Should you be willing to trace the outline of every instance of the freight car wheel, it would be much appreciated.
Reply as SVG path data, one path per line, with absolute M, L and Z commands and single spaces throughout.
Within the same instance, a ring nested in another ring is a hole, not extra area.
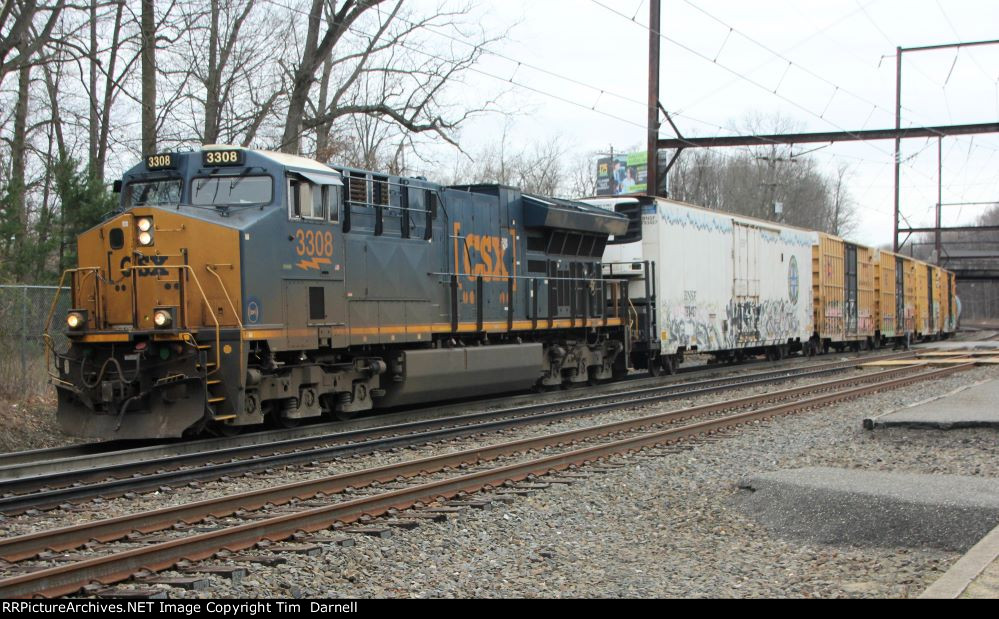
M 662 364 L 665 358 L 661 358 L 655 354 L 650 354 L 647 362 L 648 372 L 651 377 L 657 377 L 662 375 L 663 369 Z
M 668 375 L 672 375 L 676 373 L 677 367 L 676 357 L 672 355 L 666 355 L 661 358 L 662 362 L 663 368 Z

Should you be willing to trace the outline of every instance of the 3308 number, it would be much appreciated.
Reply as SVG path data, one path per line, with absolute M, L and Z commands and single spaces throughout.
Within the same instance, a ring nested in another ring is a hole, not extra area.
M 206 164 L 233 164 L 238 163 L 239 157 L 239 153 L 236 151 L 210 151 L 204 153 L 204 160 Z
M 298 256 L 311 258 L 318 257 L 332 257 L 333 253 L 333 234 L 329 231 L 320 231 L 297 229 L 295 234 L 296 242 L 296 252 Z

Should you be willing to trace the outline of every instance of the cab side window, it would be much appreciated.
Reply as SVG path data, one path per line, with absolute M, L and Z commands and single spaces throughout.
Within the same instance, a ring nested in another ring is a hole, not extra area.
M 288 201 L 290 218 L 325 220 L 329 211 L 329 205 L 331 192 L 329 186 L 323 185 L 316 185 L 297 178 L 288 178 Z
M 337 185 L 324 185 L 323 189 L 326 195 L 325 199 L 327 206 L 328 220 L 334 223 L 339 221 L 339 217 L 342 198 L 342 187 Z
M 303 193 L 303 201 L 306 205 L 303 217 L 311 219 L 325 219 L 325 206 L 324 197 L 327 195 L 325 191 L 326 187 L 322 186 L 316 186 L 309 183 L 304 183 L 305 189 Z
M 294 218 L 299 218 L 302 216 L 300 184 L 304 184 L 297 179 L 292 178 L 288 180 L 288 189 L 287 193 L 288 197 L 289 217 Z

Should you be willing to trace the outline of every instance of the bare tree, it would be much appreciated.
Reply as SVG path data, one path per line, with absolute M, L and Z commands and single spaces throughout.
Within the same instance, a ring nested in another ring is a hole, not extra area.
M 299 152 L 303 125 L 307 103 L 317 70 L 333 52 L 334 48 L 354 22 L 367 11 L 384 0 L 343 0 L 338 9 L 334 0 L 331 6 L 331 18 L 326 20 L 326 27 L 321 38 L 320 33 L 323 27 L 325 4 L 324 0 L 313 0 L 308 15 L 308 26 L 300 61 L 294 69 L 292 83 L 281 146 L 282 151 L 294 153 Z
M 832 181 L 832 199 L 833 203 L 830 222 L 827 229 L 835 235 L 844 236 L 853 231 L 856 225 L 856 214 L 853 202 L 847 189 L 847 182 L 849 171 L 847 164 L 840 164 Z
M 274 114 L 274 106 L 286 92 L 275 59 L 283 57 L 287 30 L 291 24 L 280 24 L 268 9 L 268 5 L 257 0 L 210 0 L 207 6 L 198 1 L 183 3 L 179 9 L 183 26 L 183 52 L 179 53 L 178 70 L 169 72 L 178 81 L 174 88 L 183 88 L 184 80 L 190 77 L 192 81 L 183 96 L 191 105 L 178 107 L 171 119 L 186 129 L 187 136 L 196 136 L 202 143 L 252 143 L 260 126 Z
M 361 115 L 377 118 L 396 127 L 396 139 L 406 142 L 405 146 L 394 145 L 397 161 L 403 152 L 416 152 L 415 135 L 426 134 L 459 148 L 456 130 L 471 116 L 494 108 L 494 100 L 488 100 L 475 105 L 451 103 L 447 95 L 450 86 L 460 86 L 463 74 L 478 61 L 489 45 L 505 35 L 490 36 L 479 26 L 465 23 L 472 20 L 471 5 L 443 5 L 423 14 L 403 10 L 404 3 L 360 2 L 346 0 L 339 5 L 331 5 L 320 20 L 319 2 L 314 2 L 299 62 L 289 72 L 294 76 L 280 148 L 289 152 L 303 152 L 303 137 L 314 135 L 317 153 L 329 150 L 333 140 L 348 134 L 352 124 L 346 120 Z M 439 44 L 442 37 L 458 41 L 461 45 Z M 318 38 L 322 22 L 327 24 L 323 39 Z M 318 98 L 313 95 L 312 82 L 318 82 Z
M 18 72 L 18 83 L 16 101 L 14 111 L 14 125 L 10 148 L 11 155 L 10 173 L 4 203 L 4 226 L 2 238 L 4 245 L 4 257 L 14 278 L 19 282 L 26 271 L 25 251 L 27 244 L 28 220 L 26 163 L 26 155 L 29 129 L 28 122 L 31 73 L 31 64 L 27 62 L 20 62 Z M 27 58 L 29 45 L 23 41 L 17 48 L 18 57 Z
M 156 26 L 154 0 L 141 0 L 141 83 L 142 153 L 146 155 L 156 152 L 157 139 L 156 104 L 156 86 L 157 78 L 155 53 L 156 47 Z
M 48 42 L 50 36 L 58 21 L 66 0 L 57 0 L 51 5 L 40 5 L 34 0 L 5 0 L 0 8 L 0 85 L 5 75 L 30 62 L 32 57 Z M 44 20 L 41 30 L 33 33 L 36 17 Z

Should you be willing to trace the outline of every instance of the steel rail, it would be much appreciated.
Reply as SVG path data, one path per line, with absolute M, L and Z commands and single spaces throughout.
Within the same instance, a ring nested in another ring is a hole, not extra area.
M 641 429 L 650 425 L 674 422 L 693 417 L 801 395 L 812 392 L 829 390 L 858 382 L 855 377 L 724 402 L 707 404 L 542 436 L 523 439 L 395 464 L 223 497 L 86 524 L 0 540 L 0 558 L 9 561 L 24 560 L 44 550 L 68 550 L 91 540 L 106 541 L 120 537 L 119 530 L 150 532 L 167 528 L 179 521 L 192 522 L 210 515 L 217 516 L 234 513 L 238 509 L 256 509 L 266 504 L 282 504 L 292 500 L 310 497 L 318 493 L 333 494 L 346 488 L 365 486 L 375 482 L 388 482 L 398 477 L 417 474 L 497 456 L 516 448 L 531 449 L 581 440 L 585 438 Z M 887 378 L 916 369 L 903 367 L 868 375 L 864 378 Z M 48 545 L 38 546 L 39 540 Z
M 825 374 L 854 366 L 866 360 L 852 360 L 816 370 L 805 371 L 790 369 L 756 374 L 733 383 L 719 379 L 645 388 L 631 391 L 596 395 L 550 403 L 533 404 L 514 408 L 397 425 L 381 429 L 358 431 L 323 437 L 306 437 L 262 445 L 250 445 L 209 452 L 179 455 L 136 463 L 118 463 L 88 470 L 1 481 L 0 490 L 10 493 L 19 489 L 45 487 L 44 490 L 0 498 L 0 513 L 17 513 L 32 509 L 49 509 L 67 502 L 157 488 L 166 485 L 217 478 L 226 475 L 370 452 L 375 450 L 458 437 L 492 430 L 598 413 L 613 409 L 706 394 L 729 389 Z M 85 485 L 81 483 L 91 479 L 104 479 L 116 472 L 131 475 Z M 337 444 L 306 449 L 309 445 L 327 442 L 338 439 Z M 280 453 L 260 456 L 262 450 L 284 450 Z M 180 468 L 164 471 L 167 466 L 197 466 L 201 468 Z M 390 433 L 380 437 L 367 438 L 378 431 Z M 77 485 L 54 488 L 47 487 L 71 482 Z M 554 407 L 561 409 L 545 413 L 540 411 Z M 702 384 L 712 385 L 695 389 L 687 388 Z
M 190 523 L 208 516 L 218 517 L 234 513 L 239 509 L 257 509 L 267 504 L 277 505 L 321 494 L 338 493 L 349 487 L 355 488 L 427 472 L 435 472 L 447 467 L 492 459 L 506 454 L 576 442 L 583 439 L 639 430 L 647 427 L 805 394 L 811 392 L 823 392 L 857 383 L 856 378 L 831 381 L 801 388 L 652 414 L 641 417 L 465 450 L 311 480 L 304 481 L 171 507 L 0 540 L 0 558 L 9 561 L 19 561 L 32 557 L 45 550 L 61 551 L 75 548 L 91 540 L 104 542 L 121 537 L 122 532 L 138 531 L 146 533 L 167 528 L 180 521 Z M 890 378 L 916 368 L 898 368 L 865 376 L 874 379 Z
M 79 470 L 84 471 L 115 462 L 139 462 L 181 453 L 214 452 L 232 447 L 257 445 L 284 440 L 341 435 L 355 430 L 343 430 L 344 422 L 326 422 L 302 426 L 292 430 L 267 430 L 220 438 L 207 438 L 183 441 L 175 439 L 159 440 L 97 442 L 0 454 L 0 485 L 6 480 L 38 476 L 60 471 Z M 703 385 L 738 380 L 740 376 L 727 375 L 697 380 L 663 382 L 667 377 L 632 376 L 622 380 L 604 384 L 603 387 L 627 386 L 629 382 L 643 385 L 658 381 L 657 388 L 678 388 L 689 385 Z M 363 430 L 374 431 L 380 427 L 373 425 L 383 418 L 384 425 L 395 424 L 394 420 L 427 412 L 427 406 L 390 412 L 375 416 L 363 417 L 348 423 L 347 426 L 368 425 Z M 777 375 L 788 372 L 803 372 L 850 364 L 850 362 L 835 362 L 778 368 L 745 374 L 747 378 Z M 472 399 L 478 407 L 513 399 L 537 398 L 538 394 L 522 395 Z M 681 368 L 678 375 L 717 372 L 723 369 L 716 366 Z M 906 353 L 870 356 L 869 360 L 898 358 Z M 436 410 L 457 406 L 452 402 L 433 407 Z M 760 361 L 748 361 L 741 365 L 750 369 Z
M 813 408 L 886 389 L 893 388 L 975 367 L 973 362 L 913 375 L 788 403 L 626 438 L 619 440 L 440 480 L 274 517 L 51 568 L 0 580 L 0 597 L 51 596 L 70 594 L 95 581 L 107 584 L 127 579 L 139 570 L 160 571 L 172 567 L 182 560 L 199 561 L 210 557 L 221 550 L 237 551 L 251 547 L 264 540 L 279 541 L 293 536 L 299 532 L 312 532 L 328 528 L 338 522 L 347 523 L 355 521 L 365 515 L 379 516 L 393 509 L 406 509 L 420 503 L 477 491 L 537 475 L 542 475 L 605 458 L 687 438 L 708 434 L 776 416 Z M 552 437 L 539 437 L 536 441 L 540 447 Z M 461 454 L 451 454 L 460 463 Z M 518 452 L 529 448 L 518 444 Z M 412 468 L 413 462 L 403 464 Z

